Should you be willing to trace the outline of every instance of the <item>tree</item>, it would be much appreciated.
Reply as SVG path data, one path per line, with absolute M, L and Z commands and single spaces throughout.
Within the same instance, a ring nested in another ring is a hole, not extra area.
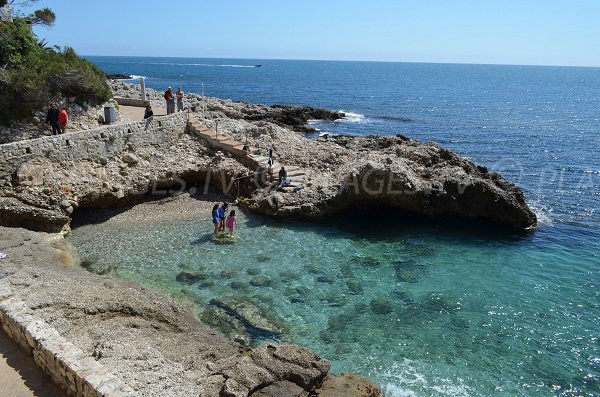
M 37 10 L 23 18 L 28 21 L 29 24 L 33 25 L 37 25 L 52 26 L 56 20 L 56 16 L 54 12 L 49 8 L 46 7 L 41 9 Z M 26 0 L 18 2 L 15 0 L 0 0 L 0 8 L 8 6 L 8 11 L 12 13 L 12 6 L 28 7 L 39 0 Z

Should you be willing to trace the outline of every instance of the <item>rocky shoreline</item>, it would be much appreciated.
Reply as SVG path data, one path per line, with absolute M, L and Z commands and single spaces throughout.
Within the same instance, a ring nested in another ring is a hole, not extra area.
M 158 118 L 147 132 L 140 121 L 119 120 L 124 124 L 0 146 L 0 225 L 54 233 L 68 231 L 72 216 L 83 209 L 120 207 L 142 199 L 154 199 L 196 192 L 226 194 L 251 212 L 277 217 L 320 218 L 344 211 L 380 208 L 392 209 L 434 218 L 476 219 L 525 231 L 536 226 L 535 214 L 528 208 L 521 190 L 498 175 L 432 143 L 423 144 L 403 136 L 387 137 L 338 137 L 306 139 L 303 128 L 309 118 L 339 118 L 342 114 L 301 107 L 272 107 L 189 95 L 185 98 L 191 113 Z M 307 349 L 289 345 L 265 345 L 254 350 L 227 339 L 204 327 L 187 309 L 169 298 L 133 284 L 90 273 L 76 266 L 60 238 L 23 229 L 0 227 L 0 250 L 10 255 L 0 263 L 0 282 L 5 283 L 42 318 L 72 342 L 111 370 L 142 395 L 168 395 L 241 396 L 321 395 L 378 396 L 377 387 L 352 375 L 340 378 L 328 376 L 329 364 Z M 219 137 L 252 148 L 241 155 L 212 146 L 194 128 L 200 121 Z M 135 98 L 138 88 L 116 81 L 111 84 L 116 97 Z M 290 186 L 274 186 L 279 165 L 290 169 Z M 263 160 L 268 148 L 273 148 L 277 167 L 272 177 Z M 163 105 L 162 94 L 148 89 L 148 100 L 156 107 Z M 223 302 L 214 302 L 213 306 L 236 311 Z M 184 199 L 188 209 L 199 203 Z

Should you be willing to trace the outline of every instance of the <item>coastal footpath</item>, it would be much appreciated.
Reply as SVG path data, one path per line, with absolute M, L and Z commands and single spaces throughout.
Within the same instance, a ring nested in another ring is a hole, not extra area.
M 188 95 L 187 102 L 190 112 L 155 118 L 146 131 L 143 121 L 121 119 L 119 124 L 0 145 L 0 226 L 0 245 L 0 251 L 9 255 L 0 261 L 0 325 L 27 351 L 31 352 L 46 372 L 72 395 L 271 396 L 380 396 L 377 386 L 353 375 L 329 376 L 329 363 L 308 349 L 288 344 L 267 343 L 254 348 L 241 340 L 231 341 L 199 322 L 193 313 L 172 298 L 146 289 L 142 286 L 87 272 L 77 264 L 60 233 L 69 231 L 71 219 L 83 208 L 117 208 L 144 199 L 162 199 L 183 194 L 202 195 L 209 192 L 228 195 L 249 211 L 270 216 L 316 219 L 344 211 L 375 208 L 394 209 L 434 218 L 477 219 L 522 230 L 536 226 L 536 218 L 525 202 L 521 190 L 498 175 L 432 143 L 424 144 L 405 137 L 325 137 L 307 140 L 304 127 L 308 118 L 319 117 L 335 120 L 340 114 L 307 108 L 273 107 Z M 137 87 L 113 81 L 115 97 L 136 99 Z M 289 185 L 277 186 L 277 171 L 281 165 L 289 169 Z M 162 94 L 151 90 L 148 99 L 155 107 L 162 106 Z M 265 160 L 269 149 L 273 149 L 275 165 L 270 170 Z

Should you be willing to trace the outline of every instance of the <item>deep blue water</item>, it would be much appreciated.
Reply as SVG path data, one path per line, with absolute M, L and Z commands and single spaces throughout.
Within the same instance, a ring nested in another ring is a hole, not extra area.
M 334 123 L 313 122 L 318 129 L 340 134 L 402 134 L 424 141 L 433 140 L 505 176 L 523 188 L 528 202 L 541 220 L 538 230 L 527 236 L 513 236 L 486 230 L 408 221 L 385 226 L 342 219 L 330 224 L 280 224 L 244 214 L 236 244 L 225 247 L 198 238 L 204 231 L 198 218 L 162 226 L 161 235 L 150 234 L 149 225 L 97 226 L 78 228 L 71 237 L 83 256 L 100 266 L 110 264 L 114 249 L 120 250 L 123 262 L 114 273 L 178 293 L 184 288 L 204 300 L 231 295 L 268 308 L 291 328 L 284 338 L 313 347 L 332 362 L 336 371 L 356 371 L 377 381 L 392 396 L 492 396 L 600 395 L 600 155 L 600 68 L 349 62 L 113 57 L 88 57 L 108 72 L 146 76 L 146 85 L 162 91 L 168 86 L 182 86 L 185 92 L 200 92 L 202 82 L 205 95 L 259 103 L 309 105 L 348 112 L 347 119 Z M 178 285 L 173 278 L 182 267 L 209 272 L 218 282 L 208 289 Z M 219 279 L 223 266 L 234 270 L 236 280 L 249 283 L 255 267 L 274 281 L 270 287 L 231 289 L 227 280 Z M 289 249 L 281 255 L 280 241 L 288 241 Z M 229 258 L 225 264 L 206 251 Z M 265 242 L 257 252 L 255 240 Z

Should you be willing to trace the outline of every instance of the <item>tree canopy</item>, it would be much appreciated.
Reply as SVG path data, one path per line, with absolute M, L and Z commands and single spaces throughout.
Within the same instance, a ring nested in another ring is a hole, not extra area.
M 8 124 L 14 120 L 27 119 L 34 112 L 43 108 L 50 101 L 55 101 L 64 98 L 73 98 L 80 103 L 85 101 L 102 102 L 108 99 L 111 94 L 103 71 L 92 63 L 79 57 L 72 48 L 66 47 L 62 50 L 47 46 L 46 42 L 37 38 L 30 26 L 34 22 L 28 17 L 14 17 L 12 22 L 0 22 L 0 123 Z M 38 18 L 43 21 L 48 14 L 46 10 L 38 10 Z M 7 0 L 0 0 L 0 5 L 7 4 Z

